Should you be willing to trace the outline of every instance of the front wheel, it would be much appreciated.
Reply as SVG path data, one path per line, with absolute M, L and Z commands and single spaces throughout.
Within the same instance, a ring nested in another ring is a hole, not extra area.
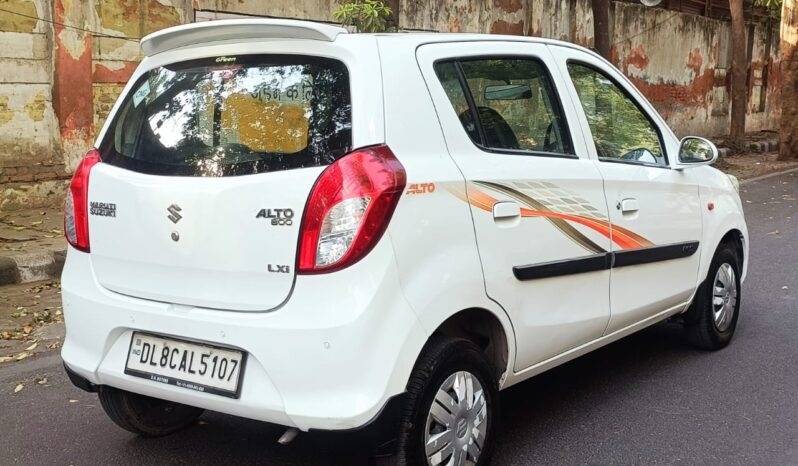
M 729 344 L 735 331 L 739 313 L 741 284 L 740 283 L 740 263 L 736 252 L 732 246 L 727 244 L 722 244 L 718 249 L 711 263 L 707 277 L 697 291 L 694 302 L 685 316 L 686 327 L 690 341 L 695 346 L 702 349 L 713 350 L 721 349 Z
M 441 338 L 432 342 L 416 364 L 408 385 L 407 400 L 401 421 L 397 455 L 398 464 L 407 466 L 468 465 L 482 466 L 489 464 L 498 412 L 498 389 L 495 375 L 479 347 L 466 340 Z

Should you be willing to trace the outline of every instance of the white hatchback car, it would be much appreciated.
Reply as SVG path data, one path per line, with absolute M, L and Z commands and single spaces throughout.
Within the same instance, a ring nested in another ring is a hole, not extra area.
M 144 57 L 74 177 L 67 201 L 65 228 L 70 247 L 62 279 L 67 331 L 62 356 L 73 383 L 96 393 L 109 416 L 124 429 L 146 436 L 164 435 L 193 423 L 204 408 L 287 426 L 284 443 L 299 431 L 371 429 L 400 464 L 487 464 L 494 439 L 499 391 L 666 318 L 681 315 L 692 341 L 706 350 L 725 347 L 735 330 L 748 251 L 747 232 L 735 179 L 707 166 L 718 157 L 714 145 L 698 137 L 679 140 L 633 85 L 605 60 L 584 48 L 551 40 L 492 35 L 448 34 L 348 34 L 341 28 L 298 20 L 239 20 L 187 25 L 158 32 L 141 40 Z

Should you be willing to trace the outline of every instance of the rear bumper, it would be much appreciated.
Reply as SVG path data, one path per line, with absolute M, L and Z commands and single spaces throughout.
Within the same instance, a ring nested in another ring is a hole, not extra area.
M 402 413 L 406 399 L 408 393 L 401 393 L 390 398 L 380 412 L 367 423 L 362 426 L 345 431 L 357 435 L 364 440 L 363 444 L 374 448 L 374 453 L 378 456 L 388 456 L 395 453 L 396 434 L 400 425 Z M 102 386 L 95 385 L 71 370 L 65 363 L 64 365 L 65 372 L 73 385 L 87 392 L 96 393 L 102 390 Z
M 70 249 L 62 278 L 62 291 L 67 332 L 61 354 L 71 378 L 89 390 L 98 385 L 107 385 L 145 395 L 248 418 L 309 430 L 344 430 L 362 427 L 377 417 L 392 397 L 403 393 L 415 360 L 427 337 L 401 293 L 389 242 L 382 241 L 367 257 L 349 269 L 337 272 L 334 280 L 327 276 L 298 276 L 292 296 L 284 306 L 271 312 L 234 312 L 175 305 L 129 297 L 106 290 L 97 283 L 88 255 Z M 234 399 L 192 391 L 124 374 L 124 367 L 133 331 L 151 332 L 241 349 L 249 354 L 243 377 L 240 398 Z
M 64 368 L 67 375 L 72 384 L 76 387 L 87 392 L 94 393 L 98 392 L 98 387 L 76 373 L 69 368 L 69 366 L 64 363 Z

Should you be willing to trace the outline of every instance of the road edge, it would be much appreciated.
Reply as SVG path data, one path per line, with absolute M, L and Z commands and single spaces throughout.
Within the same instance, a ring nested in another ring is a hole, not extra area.
M 751 178 L 747 179 L 740 180 L 740 184 L 741 186 L 749 184 L 755 182 L 796 172 L 798 172 L 798 167 L 794 167 L 789 169 L 775 172 L 766 174 Z

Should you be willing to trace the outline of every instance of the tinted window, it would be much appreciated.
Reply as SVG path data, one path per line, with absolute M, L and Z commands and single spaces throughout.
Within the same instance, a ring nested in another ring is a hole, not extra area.
M 498 58 L 494 59 L 461 60 L 456 66 L 450 63 L 438 63 L 436 71 L 469 135 L 476 142 L 490 149 L 526 151 L 565 154 L 571 154 L 572 150 L 561 108 L 556 94 L 544 65 L 537 60 L 518 58 Z M 458 81 L 451 77 L 458 64 L 461 69 L 468 89 L 463 90 Z M 459 97 L 469 91 L 474 107 L 466 110 L 463 103 L 468 100 Z M 478 122 L 472 130 L 475 115 Z
M 150 174 L 192 176 L 225 176 L 250 174 L 330 164 L 351 149 L 351 109 L 348 74 L 344 65 L 338 61 L 319 58 L 251 55 L 235 57 L 221 57 L 181 63 L 151 70 L 136 82 L 115 116 L 100 148 L 103 162 Z
M 656 127 L 628 95 L 606 75 L 591 67 L 574 63 L 568 63 L 568 70 L 579 97 L 590 127 L 596 150 L 600 158 L 623 161 L 666 165 L 667 163 Z
M 468 103 L 467 98 L 460 83 L 459 76 L 455 62 L 445 62 L 436 64 L 435 69 L 443 87 L 453 107 L 470 138 L 475 141 L 480 141 L 480 137 L 470 109 Z

